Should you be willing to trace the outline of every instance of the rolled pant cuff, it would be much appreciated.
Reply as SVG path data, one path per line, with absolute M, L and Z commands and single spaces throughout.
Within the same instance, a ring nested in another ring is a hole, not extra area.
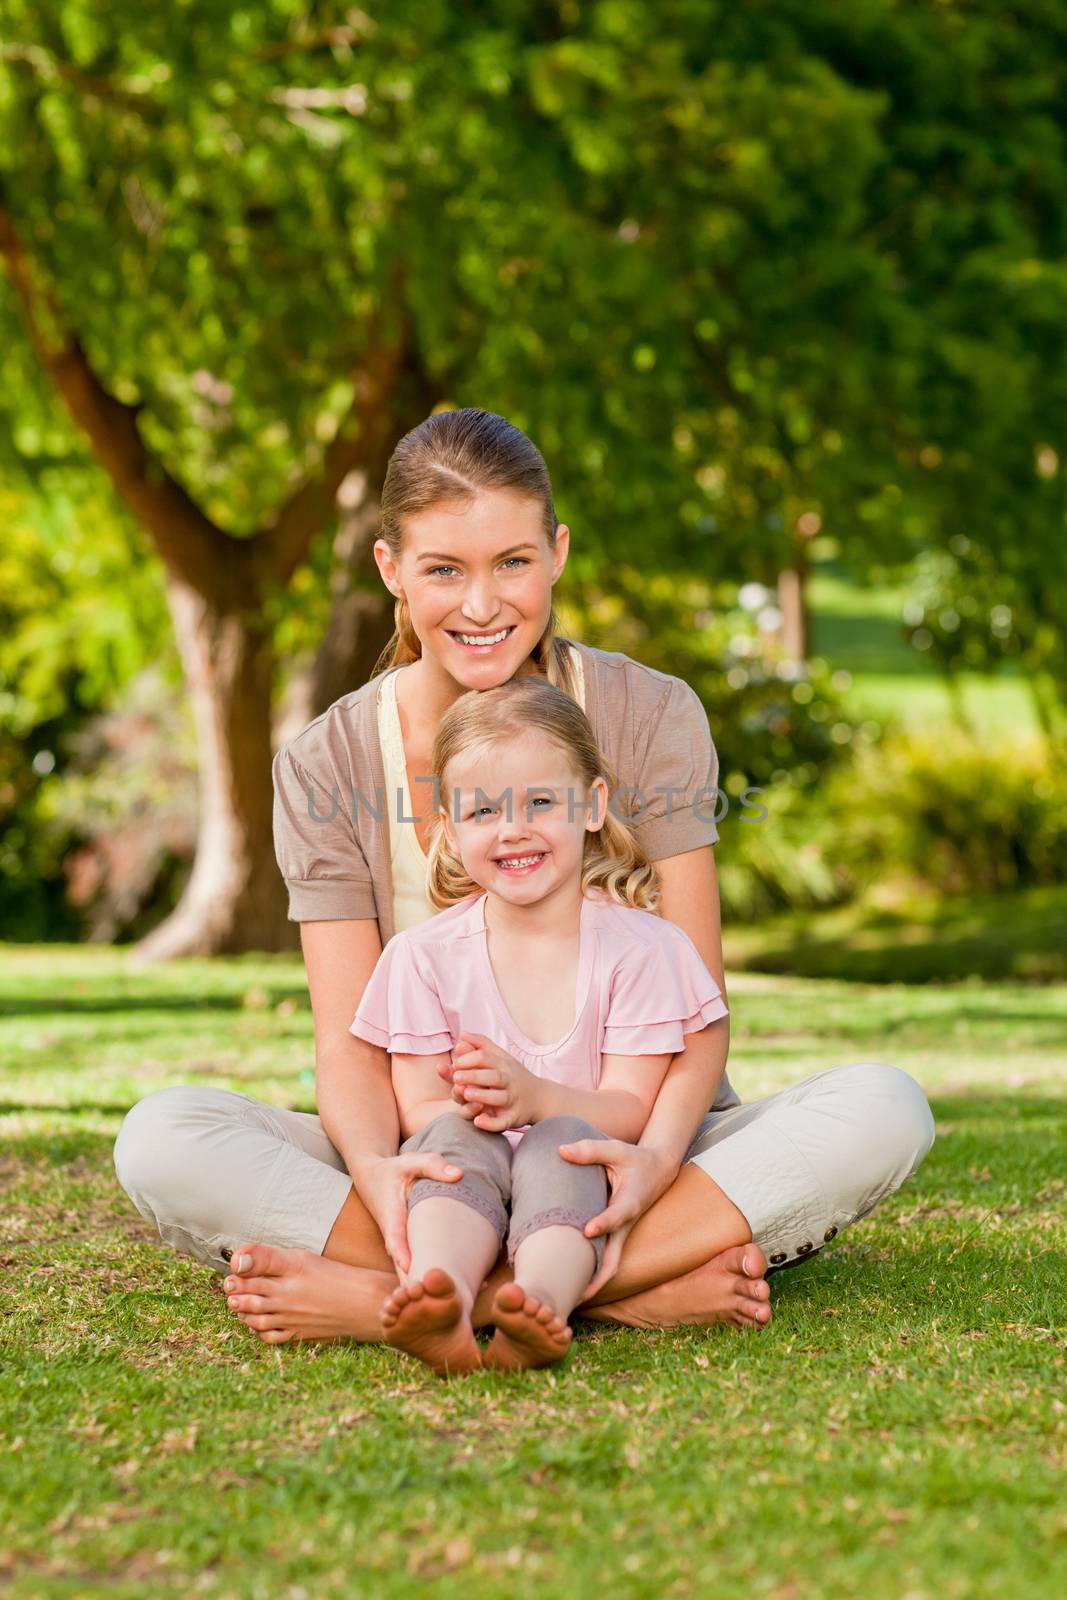
M 813 1253 L 823 1242 L 830 1211 L 811 1166 L 770 1117 L 763 1123 L 753 1123 L 744 1129 L 744 1135 L 725 1139 L 691 1158 L 718 1185 L 747 1220 L 754 1241 L 769 1259 L 779 1258 L 777 1264 Z
M 298 1148 L 286 1145 L 279 1150 L 245 1235 L 231 1241 L 231 1250 L 242 1243 L 266 1240 L 276 1247 L 305 1249 L 321 1255 L 340 1212 L 353 1188 L 350 1175 L 322 1162 L 311 1163 Z
M 553 1226 L 572 1226 L 581 1233 L 590 1218 L 572 1208 L 559 1207 L 546 1210 L 528 1219 L 517 1229 L 513 1228 L 508 1241 L 507 1261 L 513 1265 L 516 1252 L 521 1243 L 533 1233 Z M 599 1235 L 586 1241 L 594 1248 L 595 1270 L 599 1269 L 603 1257 L 606 1240 L 604 1235 Z

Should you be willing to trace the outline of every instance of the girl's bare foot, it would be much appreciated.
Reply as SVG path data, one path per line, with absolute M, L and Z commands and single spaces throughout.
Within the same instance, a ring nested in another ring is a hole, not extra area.
M 386 1301 L 381 1313 L 383 1336 L 389 1344 L 423 1361 L 441 1376 L 477 1370 L 481 1365 L 481 1357 L 468 1314 L 451 1277 L 440 1269 L 430 1269 L 421 1280 L 397 1287 Z
M 768 1265 L 760 1246 L 751 1243 L 729 1248 L 686 1275 L 618 1301 L 577 1308 L 581 1317 L 645 1328 L 663 1328 L 686 1324 L 712 1325 L 722 1323 L 745 1329 L 759 1329 L 771 1322 L 770 1291 L 764 1276 Z
M 541 1367 L 559 1362 L 566 1355 L 573 1334 L 566 1320 L 556 1312 L 550 1304 L 533 1296 L 516 1283 L 510 1282 L 501 1286 L 494 1299 L 491 1315 L 496 1331 L 487 1349 L 484 1364 L 488 1367 L 510 1370 Z
M 381 1337 L 380 1310 L 383 1298 L 396 1284 L 395 1276 L 386 1272 L 350 1267 L 307 1250 L 279 1248 L 248 1242 L 234 1251 L 223 1287 L 230 1309 L 267 1345 L 303 1339 L 328 1342 L 348 1338 L 377 1342 Z

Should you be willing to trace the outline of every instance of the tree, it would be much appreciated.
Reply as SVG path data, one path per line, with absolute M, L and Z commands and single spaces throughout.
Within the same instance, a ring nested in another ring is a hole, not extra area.
M 161 555 L 201 737 L 203 838 L 187 897 L 156 949 L 231 949 L 279 941 L 285 932 L 269 840 L 270 703 L 277 690 L 276 627 L 295 577 L 310 559 L 334 587 L 334 614 L 312 689 L 289 696 L 296 720 L 368 661 L 386 623 L 383 591 L 366 588 L 375 496 L 394 441 L 438 403 L 488 405 L 533 435 L 554 468 L 559 516 L 576 527 L 574 579 L 619 558 L 778 583 L 802 605 L 806 529 L 833 530 L 858 571 L 966 529 L 1028 588 L 1036 616 L 1060 617 L 1064 601 L 1031 574 L 1062 570 L 1062 471 L 1051 481 L 1032 470 L 1063 402 L 1062 233 L 1066 211 L 1064 5 L 908 8 L 867 0 L 845 12 L 823 0 L 744 6 L 693 0 L 566 7 L 523 0 L 488 18 L 427 0 L 373 18 L 339 5 L 260 0 L 237 11 L 187 0 L 180 21 L 119 0 L 105 12 L 68 0 L 46 9 L 8 0 L 0 59 L 0 242 L 11 287 L 0 322 L 26 384 L 7 385 L 0 407 L 46 414 L 50 401 L 26 362 L 27 348 Z M 13 427 L 16 450 L 32 457 L 31 429 Z

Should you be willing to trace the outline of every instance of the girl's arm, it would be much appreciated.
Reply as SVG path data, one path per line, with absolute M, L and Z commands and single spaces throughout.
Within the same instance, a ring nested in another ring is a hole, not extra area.
M 602 1054 L 601 1084 L 594 1090 L 579 1090 L 536 1075 L 483 1034 L 461 1033 L 452 1063 L 435 1069 L 453 1086 L 453 1098 L 480 1129 L 497 1132 L 541 1122 L 555 1116 L 572 1115 L 588 1121 L 611 1139 L 633 1142 L 639 1138 L 671 1060 L 670 1052 L 656 1055 Z
M 565 1158 L 581 1165 L 604 1164 L 609 1153 L 612 1158 L 612 1194 L 607 1208 L 587 1225 L 587 1236 L 610 1235 L 602 1266 L 587 1294 L 596 1293 L 616 1270 L 623 1244 L 634 1223 L 674 1182 L 694 1132 L 712 1104 L 722 1080 L 729 1048 L 729 1020 L 727 1016 L 686 1037 L 686 1048 L 674 1057 L 636 1148 L 620 1143 L 609 1147 L 589 1139 L 560 1147 Z M 721 941 L 718 889 L 712 847 L 706 846 L 656 861 L 661 887 L 661 914 L 688 934 L 726 999 Z
M 399 1114 L 402 1137 L 412 1136 L 445 1112 L 456 1113 L 459 1108 L 442 1084 L 442 1069 L 448 1069 L 451 1059 L 448 1052 L 432 1054 L 393 1054 L 392 1059 L 392 1083 Z
M 595 1090 L 577 1090 L 543 1078 L 537 1080 L 535 1121 L 544 1121 L 553 1116 L 568 1115 L 578 1116 L 612 1138 L 634 1143 L 639 1139 L 649 1118 L 672 1057 L 666 1054 L 637 1056 L 603 1054 L 600 1084 Z

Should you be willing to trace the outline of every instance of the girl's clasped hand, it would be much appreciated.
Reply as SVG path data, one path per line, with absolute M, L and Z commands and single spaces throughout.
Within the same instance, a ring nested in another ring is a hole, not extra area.
M 449 1085 L 460 1114 L 482 1130 L 497 1132 L 524 1127 L 540 1119 L 539 1108 L 543 1082 L 504 1049 L 482 1034 L 461 1032 L 450 1063 L 441 1063 L 437 1072 Z

